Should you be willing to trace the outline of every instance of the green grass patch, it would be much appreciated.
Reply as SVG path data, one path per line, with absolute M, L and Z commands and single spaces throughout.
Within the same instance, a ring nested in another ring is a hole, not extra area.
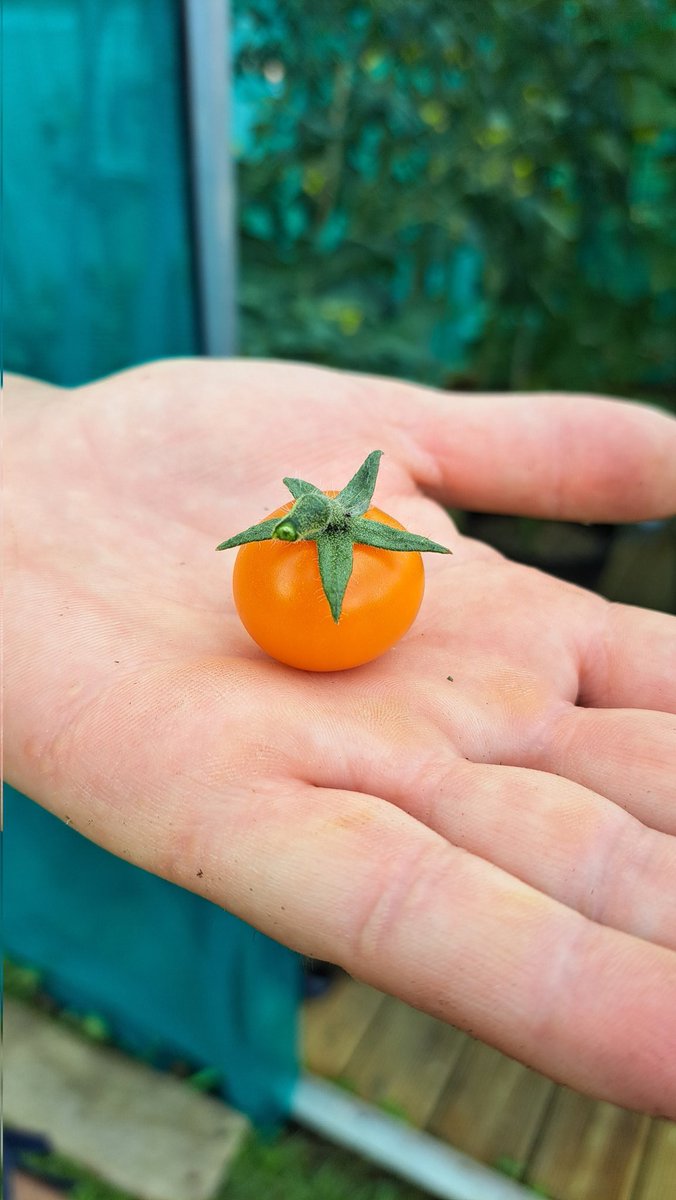
M 428 1193 L 405 1184 L 358 1156 L 293 1127 L 270 1139 L 253 1134 L 232 1167 L 230 1175 L 217 1194 L 215 1200 L 281 1200 L 429 1200 Z M 137 1200 L 133 1196 L 109 1185 L 84 1168 L 60 1155 L 51 1154 L 46 1156 L 32 1155 L 26 1157 L 26 1167 L 37 1173 L 74 1181 L 68 1200 Z

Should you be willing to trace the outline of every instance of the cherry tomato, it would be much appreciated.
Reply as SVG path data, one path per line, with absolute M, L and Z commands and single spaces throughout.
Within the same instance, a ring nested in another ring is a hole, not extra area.
M 411 626 L 419 609 L 424 591 L 424 572 L 421 554 L 416 551 L 392 551 L 360 544 L 354 546 L 354 563 L 338 623 L 334 622 L 320 578 L 316 544 L 312 541 L 283 542 L 272 540 L 245 544 L 238 549 L 233 578 L 233 596 L 240 619 L 255 642 L 272 657 L 293 667 L 311 671 L 337 671 L 368 663 L 393 646 Z M 402 524 L 373 506 L 363 516 L 402 530 Z M 292 506 L 292 501 L 269 515 L 281 518 Z M 335 497 L 335 490 L 324 493 Z

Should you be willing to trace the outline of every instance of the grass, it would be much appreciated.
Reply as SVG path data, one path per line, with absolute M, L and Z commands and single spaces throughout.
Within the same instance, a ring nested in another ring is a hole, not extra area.
M 296 1128 L 289 1128 L 271 1140 L 252 1135 L 233 1165 L 229 1176 L 216 1195 L 215 1200 L 276 1200 L 429 1200 L 428 1194 L 401 1182 L 348 1151 L 343 1150 Z M 37 1173 L 75 1181 L 68 1200 L 137 1200 L 132 1196 L 104 1182 L 77 1164 L 58 1155 L 31 1156 L 26 1159 L 26 1166 Z
M 258 1200 L 262 1195 L 268 1200 L 423 1200 L 428 1194 L 398 1180 L 350 1152 L 336 1147 L 296 1128 L 285 1132 L 273 1141 L 266 1142 L 253 1137 L 233 1167 L 231 1176 L 219 1195 L 219 1200 Z

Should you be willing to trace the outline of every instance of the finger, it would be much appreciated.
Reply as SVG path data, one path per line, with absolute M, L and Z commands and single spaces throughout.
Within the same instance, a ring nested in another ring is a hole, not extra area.
M 505 871 L 596 921 L 676 950 L 676 840 L 648 828 L 616 805 L 570 780 L 523 768 L 476 764 L 463 759 L 450 761 L 438 772 L 427 770 L 420 786 L 392 799 L 455 845 L 496 864 Z
M 388 381 L 382 384 L 389 422 L 407 435 L 403 448 L 413 447 L 409 466 L 424 489 L 453 506 L 484 511 L 583 521 L 626 521 L 673 515 L 676 510 L 676 422 L 666 414 L 632 402 L 569 394 L 448 394 Z
M 171 761 L 161 805 L 133 806 L 125 795 L 122 822 L 115 778 L 105 802 L 108 811 L 117 809 L 118 821 L 107 823 L 107 847 L 223 906 L 272 937 L 309 956 L 330 959 L 375 986 L 460 1027 L 571 1086 L 631 1107 L 676 1115 L 676 954 L 627 935 L 596 925 L 475 856 L 453 846 L 402 811 L 375 796 L 253 778 L 251 787 L 239 789 L 200 786 L 187 797 L 185 777 L 175 778 Z M 147 783 L 156 794 L 155 775 L 139 781 L 141 793 Z
M 590 707 L 641 708 L 676 713 L 676 621 L 672 616 L 613 603 L 605 608 L 605 624 L 598 637 L 593 640 L 581 666 L 579 704 Z
M 305 740 L 292 704 L 285 716 L 282 693 L 261 709 L 257 696 L 269 680 L 249 666 L 219 662 L 149 672 L 84 707 L 77 719 L 25 780 L 13 781 L 58 809 L 81 832 L 134 863 L 203 895 L 302 953 L 334 960 L 374 984 L 474 1034 L 572 1086 L 629 1106 L 676 1115 L 676 954 L 592 922 L 479 858 L 455 847 L 403 811 L 376 796 L 349 790 L 328 790 L 279 776 L 297 754 L 293 742 Z
M 199 834 L 193 826 L 187 859 L 185 838 L 181 838 L 181 883 L 193 888 L 196 881 L 185 862 L 202 863 L 200 885 L 207 896 L 302 953 L 335 961 L 366 981 L 463 1028 L 570 1085 L 635 1108 L 657 1107 L 665 1114 L 676 1113 L 676 956 L 670 952 L 588 921 L 476 857 L 454 847 L 404 813 L 371 795 L 311 788 L 299 783 L 291 793 L 279 788 L 253 801 L 251 795 L 225 807 L 214 793 L 202 799 Z
M 669 834 L 676 834 L 676 716 L 657 712 L 653 713 L 640 710 L 595 709 L 566 706 L 551 729 L 545 747 L 531 753 L 529 766 L 571 779 L 621 805 L 646 825 Z

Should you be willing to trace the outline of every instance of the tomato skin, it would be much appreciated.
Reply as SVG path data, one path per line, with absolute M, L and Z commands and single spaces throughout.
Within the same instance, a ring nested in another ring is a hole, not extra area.
M 233 596 L 240 619 L 254 641 L 270 656 L 294 668 L 321 672 L 343 670 L 372 661 L 394 645 L 412 625 L 424 596 L 424 571 L 421 554 L 415 551 L 392 551 L 358 544 L 354 545 L 354 564 L 338 623 L 334 622 L 321 582 L 314 541 L 283 542 L 272 540 L 248 543 L 239 548 L 233 573 Z M 363 515 L 401 530 L 404 526 L 374 506 Z M 292 507 L 292 501 L 269 515 L 280 518 Z

